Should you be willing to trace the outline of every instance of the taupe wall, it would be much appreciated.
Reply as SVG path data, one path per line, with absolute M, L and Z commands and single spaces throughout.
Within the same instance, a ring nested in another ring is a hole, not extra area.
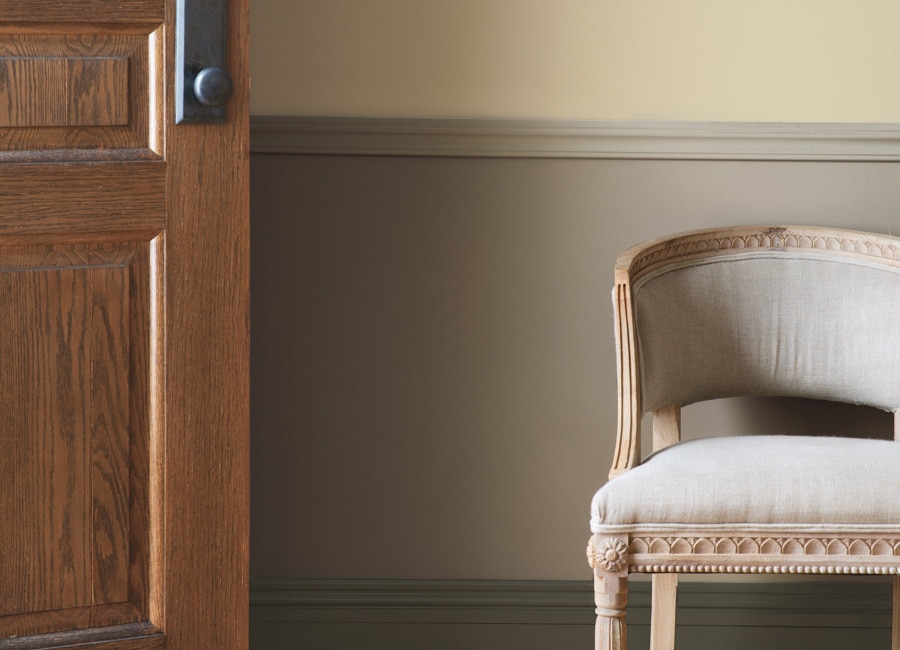
M 820 224 L 891 233 L 900 233 L 900 165 L 894 163 L 650 161 L 257 155 L 252 160 L 253 269 L 253 447 L 252 574 L 258 578 L 345 578 L 588 579 L 584 555 L 590 494 L 605 480 L 615 422 L 615 373 L 609 292 L 614 255 L 636 242 L 665 233 L 708 226 L 745 223 Z M 685 412 L 685 427 L 717 431 L 724 417 L 737 416 L 741 432 L 783 430 L 795 423 L 810 429 L 836 427 L 856 414 L 848 407 L 820 409 L 781 401 L 767 406 L 762 417 L 752 416 L 747 401 Z M 867 413 L 865 428 L 888 432 L 890 418 Z
M 813 122 L 900 122 L 900 42 L 896 37 L 900 6 L 893 0 L 755 0 L 749 3 L 712 0 L 302 0 L 252 0 L 253 114 L 588 119 Z

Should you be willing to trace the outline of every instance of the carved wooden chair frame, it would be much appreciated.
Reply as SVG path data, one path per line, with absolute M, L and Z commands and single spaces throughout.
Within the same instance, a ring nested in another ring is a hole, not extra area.
M 676 595 L 678 574 L 849 574 L 893 576 L 892 649 L 900 650 L 900 521 L 896 532 L 860 535 L 853 537 L 786 530 L 776 536 L 735 530 L 733 534 L 711 534 L 707 531 L 681 531 L 675 536 L 669 531 L 592 535 L 586 552 L 594 574 L 596 613 L 596 650 L 626 650 L 625 616 L 629 573 L 652 574 L 651 649 L 658 650 L 674 649 Z M 617 438 L 610 479 L 639 465 L 642 409 L 639 363 L 632 299 L 632 284 L 643 275 L 665 265 L 730 254 L 752 248 L 779 250 L 800 249 L 820 249 L 900 268 L 900 239 L 880 235 L 811 227 L 741 227 L 697 232 L 651 241 L 628 250 L 617 259 L 613 297 L 616 325 L 619 406 Z M 681 405 L 671 404 L 652 412 L 653 451 L 658 451 L 681 440 Z M 894 411 L 894 439 L 900 441 L 900 411 Z

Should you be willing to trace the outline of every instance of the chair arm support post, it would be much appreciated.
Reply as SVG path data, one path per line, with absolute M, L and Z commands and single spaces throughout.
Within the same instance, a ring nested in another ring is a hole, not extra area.
M 618 413 L 616 449 L 609 477 L 613 478 L 635 466 L 640 461 L 641 417 L 641 403 L 636 336 L 633 318 L 630 283 L 626 271 L 617 272 L 616 284 L 613 293 L 613 301 L 615 320 L 618 383 Z
M 677 443 L 681 438 L 681 405 L 671 404 L 653 412 L 653 451 L 655 452 Z

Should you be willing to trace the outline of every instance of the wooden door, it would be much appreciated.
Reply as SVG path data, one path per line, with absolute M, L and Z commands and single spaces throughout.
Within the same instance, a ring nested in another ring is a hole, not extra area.
M 0 649 L 77 648 L 105 649 L 230 650 L 247 647 L 248 585 L 248 145 L 247 0 L 229 0 L 229 70 L 236 84 L 224 125 L 174 125 L 175 0 L 0 0 Z

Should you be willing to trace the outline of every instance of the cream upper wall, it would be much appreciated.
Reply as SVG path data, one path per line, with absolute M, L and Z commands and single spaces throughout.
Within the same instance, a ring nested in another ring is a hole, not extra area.
M 821 122 L 900 122 L 900 43 L 900 3 L 895 0 L 680 0 L 314 0 L 252 0 L 252 112 L 258 115 L 547 118 L 554 119 Z

